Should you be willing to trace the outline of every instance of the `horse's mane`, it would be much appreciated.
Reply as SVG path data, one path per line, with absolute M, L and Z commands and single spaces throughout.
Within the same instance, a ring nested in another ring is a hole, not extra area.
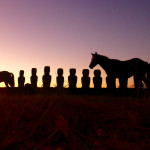
M 97 54 L 97 56 L 102 57 L 105 59 L 111 59 L 108 57 L 103 55 Z

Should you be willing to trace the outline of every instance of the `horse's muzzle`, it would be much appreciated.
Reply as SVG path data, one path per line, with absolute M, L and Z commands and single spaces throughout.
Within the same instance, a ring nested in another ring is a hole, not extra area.
M 89 67 L 90 69 L 94 69 L 93 68 L 90 64 Z

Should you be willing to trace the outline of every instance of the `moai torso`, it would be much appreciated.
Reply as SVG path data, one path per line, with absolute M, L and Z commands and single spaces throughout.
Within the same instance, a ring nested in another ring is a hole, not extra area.
M 70 76 L 68 76 L 69 88 L 71 89 L 75 89 L 76 88 L 77 80 L 77 76 L 75 75 L 76 73 L 76 69 L 72 68 L 71 70 L 70 68 Z
M 44 70 L 44 74 L 42 79 L 43 81 L 43 87 L 46 88 L 50 88 L 51 79 L 51 75 L 49 74 L 50 72 L 50 67 L 49 66 L 45 66 Z
M 59 88 L 63 88 L 64 80 L 63 73 L 63 69 L 61 68 L 60 67 L 57 71 L 58 75 L 56 79 L 58 89 Z
M 87 88 L 85 89 L 89 88 L 90 84 L 89 70 L 87 69 L 83 69 L 83 72 L 82 70 L 83 77 L 81 79 L 82 84 L 82 88 Z
M 32 74 L 31 79 L 30 77 L 32 87 L 36 88 L 37 86 L 37 82 L 38 78 L 36 74 L 37 73 L 37 69 L 36 68 L 32 68 Z
M 24 86 L 25 81 L 24 72 L 23 70 L 20 70 L 20 76 L 18 78 L 18 86 L 19 88 L 23 88 Z
M 94 74 L 93 81 L 95 90 L 96 89 L 100 89 L 102 84 L 102 78 L 100 77 L 101 75 L 101 71 L 99 70 L 94 70 Z

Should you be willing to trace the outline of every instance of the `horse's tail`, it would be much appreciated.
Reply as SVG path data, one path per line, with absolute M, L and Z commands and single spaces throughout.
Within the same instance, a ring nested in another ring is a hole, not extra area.
M 150 87 L 150 64 L 147 65 L 146 76 L 147 74 L 146 84 L 148 87 L 149 89 Z
M 14 79 L 14 74 L 12 73 L 10 73 L 11 77 L 11 85 L 13 88 L 15 84 Z

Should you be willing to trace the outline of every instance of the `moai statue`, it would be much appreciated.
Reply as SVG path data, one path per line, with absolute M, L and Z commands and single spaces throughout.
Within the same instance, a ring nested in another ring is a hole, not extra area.
M 94 70 L 94 74 L 93 81 L 95 90 L 96 89 L 100 89 L 102 84 L 102 82 L 101 71 L 99 70 Z
M 120 88 L 123 89 L 127 88 L 128 81 L 128 77 L 127 79 L 123 79 L 119 78 L 119 80 Z
M 24 70 L 20 70 L 20 76 L 18 78 L 18 87 L 20 88 L 24 88 L 25 79 L 24 74 Z
M 58 89 L 59 88 L 63 88 L 64 80 L 63 73 L 63 69 L 61 68 L 60 67 L 57 71 L 58 75 L 56 79 Z
M 84 89 L 88 89 L 90 85 L 90 80 L 89 73 L 89 69 L 83 69 L 82 73 L 83 75 L 82 79 L 81 77 L 82 87 Z
M 50 72 L 50 67 L 49 66 L 45 66 L 44 69 L 44 74 L 42 79 L 43 81 L 43 88 L 48 88 L 46 89 L 50 88 L 51 79 L 51 75 L 49 74 Z
M 32 68 L 31 72 L 32 74 L 30 78 L 31 82 L 31 86 L 34 88 L 38 87 L 37 86 L 38 76 L 37 78 L 36 72 L 37 74 L 37 69 L 36 68 Z
M 110 89 L 115 89 L 116 87 L 116 82 L 115 78 L 114 78 L 107 76 L 106 79 L 107 88 Z
M 71 89 L 75 89 L 76 88 L 77 78 L 76 73 L 76 69 L 72 68 L 70 70 L 70 76 L 68 76 L 69 88 Z

